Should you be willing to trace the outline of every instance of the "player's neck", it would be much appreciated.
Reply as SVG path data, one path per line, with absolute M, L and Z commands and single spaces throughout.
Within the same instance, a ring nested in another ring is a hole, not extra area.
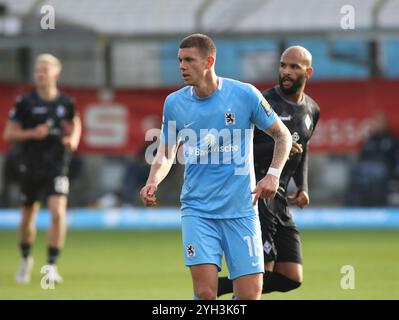
M 43 99 L 49 101 L 53 100 L 57 97 L 58 93 L 58 90 L 56 86 L 52 86 L 54 87 L 37 87 L 36 89 L 39 96 Z
M 302 102 L 303 100 L 303 92 L 299 92 L 301 93 L 296 93 L 292 95 L 286 97 L 291 101 L 298 104 Z
M 281 92 L 286 99 L 297 104 L 299 104 L 303 101 L 304 97 L 304 90 L 300 90 L 297 92 L 289 95 L 285 93 L 281 90 Z
M 218 83 L 219 81 L 217 75 L 213 72 L 208 75 L 205 78 L 199 85 L 195 86 L 194 87 L 195 93 L 198 97 L 203 98 L 210 96 L 218 87 Z

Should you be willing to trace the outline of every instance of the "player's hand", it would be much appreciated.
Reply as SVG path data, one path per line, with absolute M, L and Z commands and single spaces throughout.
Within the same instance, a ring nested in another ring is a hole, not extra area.
M 31 138 L 35 140 L 41 140 L 47 137 L 49 130 L 49 128 L 47 124 L 41 124 L 32 129 L 32 136 Z
M 140 193 L 140 197 L 142 201 L 145 206 L 154 206 L 158 203 L 156 203 L 156 198 L 155 194 L 157 190 L 157 186 L 154 184 L 147 184 L 141 189 Z
M 288 196 L 288 201 L 291 205 L 295 205 L 299 207 L 299 208 L 303 208 L 309 205 L 310 201 L 309 196 L 307 192 L 302 190 L 297 190 L 292 194 Z
M 74 150 L 75 152 L 77 148 L 77 144 L 73 143 L 73 142 L 70 136 L 66 136 L 62 138 L 62 142 L 66 149 L 73 152 Z
M 73 130 L 73 123 L 70 121 L 63 120 L 61 123 L 62 135 L 63 136 L 70 136 L 72 134 Z
M 293 142 L 292 145 L 291 152 L 290 150 L 290 155 L 289 155 L 290 157 L 296 154 L 301 153 L 303 152 L 302 145 L 295 142 Z
M 276 176 L 269 174 L 267 174 L 263 179 L 258 182 L 256 187 L 254 191 L 251 193 L 256 195 L 255 196 L 253 201 L 253 205 L 255 206 L 259 198 L 268 199 L 273 199 L 276 195 L 279 184 L 279 180 Z

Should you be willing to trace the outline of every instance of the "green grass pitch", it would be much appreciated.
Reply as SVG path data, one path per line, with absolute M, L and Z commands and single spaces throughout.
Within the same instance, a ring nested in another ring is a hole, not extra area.
M 28 285 L 19 285 L 15 283 L 14 277 L 19 261 L 15 231 L 0 231 L 0 299 L 166 299 L 192 299 L 192 289 L 189 271 L 183 264 L 180 231 L 69 231 L 65 249 L 60 258 L 59 269 L 64 278 L 64 283 L 52 290 L 43 290 L 40 286 L 41 275 L 40 270 L 46 259 L 46 232 L 39 232 L 33 252 L 35 264 L 32 282 Z M 263 299 L 399 299 L 399 231 L 303 231 L 302 236 L 304 263 L 304 284 L 298 289 L 288 293 L 277 293 L 262 295 Z M 355 271 L 355 289 L 341 289 L 341 268 L 345 265 L 352 265 Z M 229 300 L 231 295 L 226 295 L 222 297 Z M 225 266 L 221 274 L 226 275 Z

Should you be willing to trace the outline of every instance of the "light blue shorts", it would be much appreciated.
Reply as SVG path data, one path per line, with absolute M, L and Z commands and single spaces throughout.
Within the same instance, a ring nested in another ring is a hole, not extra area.
M 182 216 L 182 230 L 184 257 L 186 266 L 202 264 L 215 264 L 220 272 L 222 268 L 222 257 L 224 252 L 230 280 L 245 275 L 264 272 L 264 264 L 263 249 L 260 225 L 258 216 L 252 216 L 240 218 L 228 219 L 212 219 L 193 216 Z

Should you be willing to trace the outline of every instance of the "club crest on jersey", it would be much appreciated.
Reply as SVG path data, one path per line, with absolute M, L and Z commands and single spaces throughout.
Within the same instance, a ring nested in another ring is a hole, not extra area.
M 58 105 L 56 111 L 58 117 L 60 118 L 64 117 L 65 113 L 66 113 L 65 108 L 63 105 Z
M 310 130 L 312 123 L 312 121 L 308 113 L 305 117 L 305 118 L 304 122 L 308 130 Z
M 195 247 L 193 245 L 189 244 L 188 243 L 186 250 L 187 257 L 191 258 L 195 256 Z
M 226 112 L 225 115 L 225 124 L 228 125 L 234 125 L 236 124 L 235 113 L 231 112 Z
M 272 246 L 268 241 L 265 241 L 263 248 L 266 254 L 269 254 L 271 252 Z
M 264 108 L 267 115 L 268 116 L 270 116 L 273 112 L 273 110 L 270 105 L 264 97 L 261 102 L 261 103 Z

